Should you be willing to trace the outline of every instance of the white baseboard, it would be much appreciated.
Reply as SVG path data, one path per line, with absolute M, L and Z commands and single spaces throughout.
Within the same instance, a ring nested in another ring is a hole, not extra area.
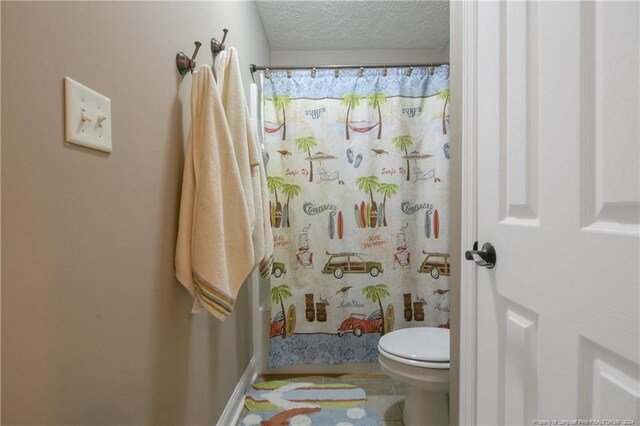
M 247 387 L 255 381 L 257 375 L 256 370 L 256 361 L 255 357 L 252 357 L 247 367 L 240 378 L 219 419 L 216 426 L 235 426 L 238 422 L 244 406 L 244 397 Z

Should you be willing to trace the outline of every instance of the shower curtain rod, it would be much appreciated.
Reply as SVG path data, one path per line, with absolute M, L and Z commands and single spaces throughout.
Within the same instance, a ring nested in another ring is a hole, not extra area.
M 383 68 L 407 68 L 411 67 L 416 68 L 425 68 L 433 66 L 449 65 L 449 62 L 429 62 L 431 63 L 413 64 L 383 64 L 361 65 L 334 65 L 312 66 L 285 66 L 281 65 L 273 66 L 268 66 L 251 64 L 250 67 L 251 75 L 257 71 L 274 70 L 290 70 L 335 69 L 357 69 L 364 68 L 362 69 Z

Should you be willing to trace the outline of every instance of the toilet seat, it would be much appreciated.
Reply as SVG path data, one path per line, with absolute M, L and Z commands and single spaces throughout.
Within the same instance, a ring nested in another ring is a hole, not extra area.
M 417 327 L 397 330 L 383 336 L 380 340 L 378 346 L 381 355 L 400 363 L 417 367 L 437 369 L 450 369 L 449 330 L 447 329 L 431 327 Z
M 440 362 L 420 361 L 407 358 L 400 357 L 389 353 L 378 347 L 380 355 L 392 360 L 403 364 L 412 366 L 420 368 L 441 369 L 450 369 L 450 362 Z

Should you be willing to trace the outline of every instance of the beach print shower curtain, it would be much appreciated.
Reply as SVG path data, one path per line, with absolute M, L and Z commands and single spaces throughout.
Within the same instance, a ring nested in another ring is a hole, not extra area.
M 271 283 L 270 368 L 293 364 L 326 363 L 330 364 L 376 362 L 378 338 L 395 329 L 417 326 L 449 327 L 449 281 L 450 269 L 449 238 L 449 66 L 409 69 L 404 68 L 335 70 L 272 71 L 263 76 L 264 128 L 271 215 L 275 246 Z

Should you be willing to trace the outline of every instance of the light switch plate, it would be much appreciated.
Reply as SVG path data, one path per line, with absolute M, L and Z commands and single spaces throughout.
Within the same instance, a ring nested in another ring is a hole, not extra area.
M 111 104 L 110 99 L 79 83 L 65 76 L 65 141 L 71 143 L 110 153 L 112 149 L 111 124 Z

